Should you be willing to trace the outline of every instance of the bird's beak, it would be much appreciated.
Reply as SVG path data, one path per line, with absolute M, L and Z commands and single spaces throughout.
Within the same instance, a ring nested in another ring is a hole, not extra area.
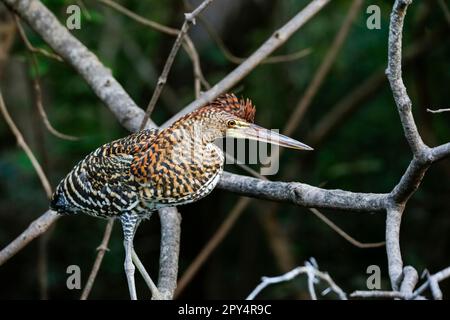
M 301 150 L 312 150 L 314 149 L 305 144 L 286 136 L 264 128 L 254 124 L 245 123 L 245 125 L 234 128 L 227 129 L 227 136 L 237 138 L 254 140 L 258 141 L 277 145 L 289 148 Z

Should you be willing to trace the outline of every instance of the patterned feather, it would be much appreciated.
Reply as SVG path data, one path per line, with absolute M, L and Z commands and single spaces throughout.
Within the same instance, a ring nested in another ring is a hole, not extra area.
M 154 210 L 166 206 L 173 206 L 193 202 L 209 194 L 217 184 L 223 171 L 224 154 L 213 142 L 224 135 L 226 128 L 226 119 L 234 117 L 250 122 L 254 122 L 255 108 L 249 100 L 238 100 L 234 94 L 225 94 L 208 104 L 183 117 L 168 128 L 161 131 L 153 129 L 142 131 L 103 145 L 79 162 L 65 178 L 60 182 L 49 206 L 59 213 L 83 213 L 104 218 L 119 216 L 125 213 L 135 213 L 144 218 Z

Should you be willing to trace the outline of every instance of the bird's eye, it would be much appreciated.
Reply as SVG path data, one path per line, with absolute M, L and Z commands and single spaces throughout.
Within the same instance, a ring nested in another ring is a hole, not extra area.
M 227 126 L 230 127 L 234 127 L 236 125 L 236 121 L 234 120 L 230 120 L 227 122 Z

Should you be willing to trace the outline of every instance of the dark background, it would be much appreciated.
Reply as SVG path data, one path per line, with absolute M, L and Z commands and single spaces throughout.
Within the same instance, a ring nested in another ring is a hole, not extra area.
M 332 68 L 293 137 L 312 145 L 316 150 L 309 154 L 287 150 L 282 155 L 279 174 L 268 178 L 304 182 L 312 185 L 364 192 L 389 192 L 400 179 L 412 156 L 404 137 L 387 79 L 369 87 L 371 92 L 320 142 L 311 141 L 311 132 L 332 109 L 347 96 L 353 97 L 357 87 L 373 75 L 382 73 L 386 65 L 388 28 L 391 1 L 366 1 L 353 24 L 347 39 Z M 306 209 L 286 204 L 274 205 L 267 201 L 255 200 L 243 213 L 231 231 L 179 298 L 245 298 L 263 276 L 279 275 L 313 257 L 346 292 L 366 288 L 367 266 L 375 264 L 382 269 L 382 289 L 390 289 L 384 248 L 363 249 L 352 246 Z M 38 55 L 39 71 L 46 110 L 53 125 L 62 132 L 83 138 L 74 142 L 59 139 L 48 133 L 41 121 L 35 106 L 29 55 L 17 33 L 11 48 L 0 60 L 1 87 L 10 113 L 43 166 L 53 186 L 84 156 L 99 145 L 128 134 L 69 65 Z M 45 240 L 35 241 L 0 268 L 0 299 L 38 299 L 47 296 L 53 299 L 77 299 L 82 291 L 66 289 L 66 267 L 75 264 L 81 266 L 83 286 L 86 281 L 102 237 L 105 221 L 85 216 L 71 216 L 60 219 Z M 326 54 L 349 8 L 351 1 L 333 1 L 277 51 L 276 55 L 291 53 L 306 48 L 313 50 L 307 57 L 291 62 L 260 65 L 235 88 L 236 94 L 251 98 L 257 107 L 256 122 L 268 128 L 283 128 Z M 114 75 L 140 107 L 146 107 L 174 39 L 144 26 L 94 1 L 87 0 L 82 21 L 82 28 L 72 32 L 111 69 Z M 409 7 L 404 33 L 404 49 L 431 38 L 422 53 L 404 67 L 404 79 L 412 101 L 417 124 L 425 142 L 434 145 L 448 141 L 450 136 L 449 113 L 429 114 L 426 109 L 448 108 L 450 75 L 448 30 L 449 22 L 437 1 L 416 1 Z M 401 245 L 405 264 L 435 272 L 449 265 L 450 231 L 450 168 L 448 160 L 432 166 L 406 209 L 401 232 Z M 29 160 L 19 147 L 3 119 L 0 123 L 0 247 L 5 246 L 48 207 L 46 196 Z M 211 27 L 216 30 L 229 50 L 237 56 L 247 56 L 309 2 L 298 0 L 216 0 L 204 14 Z M 211 195 L 197 203 L 178 208 L 183 216 L 180 261 L 180 277 L 238 201 L 239 196 L 216 189 Z M 192 65 L 185 52 L 181 49 L 162 95 L 151 118 L 159 125 L 194 99 Z M 123 250 L 121 229 L 117 223 L 90 299 L 127 299 L 128 293 L 123 267 Z M 324 210 L 326 215 L 351 235 L 362 242 L 378 242 L 384 239 L 384 214 L 366 214 Z M 206 78 L 213 85 L 237 66 L 226 59 L 199 21 L 190 33 L 199 53 Z M 120 1 L 133 12 L 166 25 L 180 28 L 184 13 L 189 11 L 181 1 L 135 1 Z M 156 215 L 141 225 L 135 239 L 136 250 L 154 279 L 157 275 L 159 254 L 159 220 Z M 305 276 L 291 282 L 271 287 L 260 295 L 264 298 L 308 298 Z M 366 26 L 368 4 L 378 4 L 381 9 L 381 30 L 369 30 Z M 50 0 L 44 2 L 62 22 L 66 19 L 66 7 L 74 1 Z M 46 48 L 45 42 L 26 26 L 27 35 L 35 46 Z M 137 273 L 138 297 L 148 297 L 150 293 Z M 281 237 L 284 242 L 281 250 L 272 244 Z M 278 226 L 281 234 L 267 232 L 272 225 Z M 227 169 L 244 174 L 240 169 L 228 164 Z M 443 283 L 444 297 L 450 290 L 449 284 Z M 39 271 L 43 261 L 47 261 L 47 271 Z M 41 283 L 48 278 L 48 289 L 44 290 Z

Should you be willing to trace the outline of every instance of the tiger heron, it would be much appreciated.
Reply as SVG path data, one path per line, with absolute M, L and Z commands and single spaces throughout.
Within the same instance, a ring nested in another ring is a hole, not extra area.
M 119 218 L 123 229 L 125 253 L 125 270 L 131 299 L 137 299 L 134 278 L 135 267 L 132 260 L 133 240 L 137 227 L 142 220 L 150 217 L 152 212 L 163 207 L 178 206 L 196 201 L 208 195 L 217 184 L 223 171 L 224 153 L 214 142 L 225 137 L 230 137 L 260 141 L 300 150 L 313 150 L 309 146 L 290 138 L 253 124 L 255 113 L 255 108 L 250 100 L 237 99 L 234 94 L 225 94 L 204 106 L 182 117 L 166 129 L 147 129 L 106 144 L 100 147 L 81 160 L 59 184 L 51 201 L 50 208 L 60 214 L 73 214 L 82 213 L 101 218 Z

